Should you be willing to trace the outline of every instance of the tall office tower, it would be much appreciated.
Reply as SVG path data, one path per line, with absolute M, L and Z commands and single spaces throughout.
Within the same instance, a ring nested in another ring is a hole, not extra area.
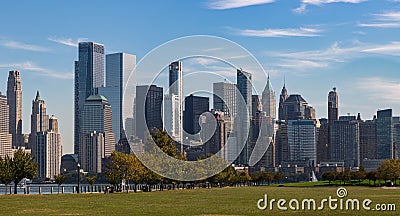
M 219 111 L 212 110 L 211 115 L 202 116 L 200 120 L 202 125 L 203 130 L 201 132 L 201 136 L 204 143 L 203 148 L 205 155 L 211 154 L 215 155 L 224 147 L 227 141 L 228 137 L 224 120 L 223 112 Z M 225 152 L 221 152 L 218 156 L 226 158 Z M 216 120 L 215 131 L 214 130 L 214 125 L 210 122 Z M 209 138 L 207 141 L 205 137 Z
M 304 119 L 311 120 L 315 120 L 316 118 L 315 110 L 314 108 L 310 106 L 306 106 L 305 108 Z
M 317 151 L 317 163 L 330 161 L 330 157 L 329 155 L 330 151 L 329 142 L 329 127 L 328 120 L 326 119 L 320 119 L 320 126 L 318 130 L 318 134 Z
M 236 106 L 236 85 L 232 83 L 222 82 L 216 82 L 218 83 L 213 83 L 213 108 L 220 111 L 224 112 L 224 116 L 225 118 L 230 117 L 232 121 L 232 118 L 236 117 L 237 113 Z
M 75 61 L 75 82 L 74 89 L 75 93 L 74 108 L 74 153 L 77 154 L 79 153 L 79 140 L 81 131 L 80 126 L 82 125 L 81 118 L 84 107 L 85 102 L 88 97 L 94 93 L 95 88 L 104 87 L 104 45 L 92 42 L 80 42 L 79 45 L 78 61 Z
M 179 130 L 180 132 L 179 125 L 179 115 L 178 117 L 180 107 L 179 104 L 179 96 L 174 94 L 166 94 L 165 93 L 164 98 L 163 120 L 163 121 L 165 129 L 171 137 L 175 140 L 180 137 L 179 136 Z
M 7 154 L 10 157 L 12 157 L 12 134 L 9 133 L 9 107 L 7 103 L 7 99 L 6 96 L 2 95 L 0 91 L 0 157 L 4 159 Z
M 334 121 L 330 126 L 329 133 L 330 131 L 330 153 L 331 161 L 340 162 L 344 162 L 345 167 L 360 167 L 360 154 L 359 149 L 360 151 L 359 138 L 359 125 L 354 116 L 353 120 L 349 120 L 349 118 L 344 118 Z
M 246 136 L 246 132 L 247 125 L 250 126 L 251 115 L 252 97 L 252 76 L 250 73 L 246 72 L 241 69 L 237 69 L 237 88 L 240 94 L 241 95 L 237 95 L 237 100 L 244 100 L 246 107 L 238 107 L 237 114 L 237 119 L 236 123 L 237 127 L 237 143 L 245 143 L 244 147 L 236 162 L 238 164 L 247 165 L 248 163 L 251 152 L 251 150 L 248 139 L 250 135 Z M 237 104 L 241 104 L 238 101 Z
M 135 132 L 134 125 L 134 118 L 126 118 L 125 121 L 125 133 L 127 138 L 129 139 L 133 136 Z
M 155 130 L 163 130 L 162 113 L 163 91 L 163 87 L 158 87 L 155 85 L 143 85 L 141 86 L 136 86 L 136 108 L 135 114 L 136 124 L 136 135 L 145 142 L 146 142 L 148 136 Z
M 250 140 L 251 154 L 260 159 L 255 166 L 270 167 L 274 167 L 275 163 L 275 146 L 273 138 L 268 132 L 271 126 L 266 123 L 270 117 L 266 116 L 266 112 L 257 111 L 255 115 L 251 118 L 250 136 Z
M 288 97 L 288 94 L 285 86 L 285 82 L 281 91 L 279 103 L 279 111 L 278 113 L 279 117 L 278 115 L 279 120 L 285 120 L 286 118 L 286 116 L 284 110 L 284 103 Z
M 251 116 L 255 116 L 257 113 L 262 111 L 262 107 L 261 96 L 259 95 L 252 95 L 252 101 L 251 112 Z
M 180 144 L 180 152 L 183 152 L 183 99 L 183 68 L 181 60 L 176 62 L 172 62 L 169 66 L 169 89 L 168 93 L 170 94 L 177 95 L 178 97 L 179 103 L 178 112 L 176 116 L 178 119 L 178 128 L 177 126 L 178 132 L 177 130 L 178 137 L 174 140 L 178 140 Z
M 79 160 L 82 164 L 82 168 L 86 171 L 96 171 L 98 170 L 89 166 L 87 162 L 92 156 L 88 154 L 97 154 L 99 150 L 102 159 L 109 157 L 115 149 L 115 141 L 114 134 L 112 130 L 112 112 L 111 107 L 108 101 L 104 96 L 100 95 L 92 95 L 87 98 L 83 108 L 82 113 L 81 139 L 79 148 L 83 148 L 82 149 L 79 154 Z M 92 147 L 86 145 L 91 145 L 93 144 L 86 141 L 94 135 L 92 134 L 101 134 L 102 142 L 97 144 L 101 147 L 95 151 L 87 150 Z
M 18 147 L 23 145 L 22 122 L 22 83 L 19 71 L 9 71 L 8 81 L 7 86 L 7 103 L 9 107 L 9 131 L 12 135 L 12 147 Z
M 272 118 L 272 119 L 276 119 L 276 97 L 270 82 L 270 78 L 268 74 L 268 76 L 267 83 L 262 93 L 262 111 L 266 113 L 266 116 Z
M 317 140 L 316 142 L 317 137 L 315 123 L 313 120 L 288 120 L 288 137 L 289 157 L 289 161 L 296 164 L 309 167 L 313 167 L 316 166 L 316 146 Z
M 282 116 L 281 114 L 282 119 L 279 120 L 281 120 L 290 121 L 288 120 L 293 120 L 310 119 L 305 117 L 312 117 L 313 114 L 315 119 L 315 111 L 310 110 L 309 112 L 309 116 L 306 116 L 306 109 L 310 109 L 307 102 L 304 99 L 301 95 L 290 95 L 282 104 Z
M 376 153 L 377 159 L 392 159 L 394 155 L 394 150 L 393 152 L 394 147 L 393 142 L 392 125 L 393 119 L 392 113 L 392 109 L 388 109 L 384 110 L 380 110 L 377 112 L 376 127 L 377 145 L 377 149 Z
M 376 151 L 377 150 L 376 143 L 377 145 L 376 137 L 376 131 L 377 129 L 375 120 L 368 120 L 366 121 L 359 121 L 360 133 L 360 159 L 361 163 L 364 159 L 376 159 Z
M 393 132 L 395 147 L 395 159 L 399 159 L 400 157 L 400 123 L 395 123 L 393 127 Z
M 276 161 L 277 165 L 282 165 L 282 161 L 283 162 L 289 161 L 289 156 L 288 137 L 288 126 L 286 122 L 280 120 L 277 122 L 278 128 L 276 132 L 275 145 L 276 154 L 275 152 L 276 157 Z
M 46 131 L 37 132 L 36 137 L 35 158 L 38 165 L 38 178 L 42 180 L 50 179 L 54 179 L 54 175 L 60 174 L 61 161 L 62 153 L 62 145 L 61 136 L 58 132 L 58 120 L 53 115 L 49 119 L 49 129 Z
M 45 101 L 40 98 L 40 95 L 38 90 L 35 98 L 32 102 L 31 124 L 31 132 L 29 136 L 29 146 L 32 150 L 32 155 L 36 155 L 36 143 L 37 145 L 36 139 L 37 141 L 36 136 L 38 132 L 46 132 L 49 128 L 49 117 L 46 113 L 46 106 Z
M 200 128 L 199 119 L 202 113 L 209 112 L 209 99 L 210 98 L 206 97 L 195 96 L 191 94 L 191 95 L 186 97 L 185 100 L 185 105 L 184 126 L 184 130 L 188 133 L 192 134 L 196 134 L 200 132 Z
M 335 87 L 332 92 L 331 90 L 328 95 L 328 123 L 331 124 L 334 122 L 332 121 L 338 120 L 339 115 L 338 108 L 339 107 L 338 94 Z
M 123 114 L 127 117 L 133 118 L 133 114 L 132 109 L 124 110 L 123 103 L 123 97 L 124 93 L 131 96 L 125 98 L 134 98 L 136 94 L 135 93 L 136 88 L 133 86 L 129 86 L 129 88 L 125 88 L 127 83 L 128 78 L 131 76 L 131 79 L 135 80 L 135 76 L 136 56 L 131 54 L 123 53 L 115 53 L 106 55 L 106 86 L 98 88 L 98 94 L 105 96 L 108 100 L 111 106 L 112 110 L 113 132 L 115 136 L 115 142 L 118 142 L 123 136 L 123 130 L 124 132 L 123 123 L 124 123 Z M 133 100 L 132 102 L 128 102 L 129 104 L 133 104 Z
M 79 156 L 79 160 L 84 171 L 91 172 L 102 173 L 102 165 L 103 159 L 107 157 L 105 154 L 105 141 L 104 134 L 96 131 L 92 131 L 81 136 L 81 141 L 80 152 Z

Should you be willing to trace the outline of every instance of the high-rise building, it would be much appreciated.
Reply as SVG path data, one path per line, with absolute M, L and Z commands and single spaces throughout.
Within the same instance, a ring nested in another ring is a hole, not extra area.
M 81 131 L 80 127 L 82 124 L 81 119 L 82 113 L 86 99 L 95 92 L 95 88 L 104 87 L 104 45 L 92 42 L 81 42 L 79 44 L 78 61 L 75 61 L 75 82 L 74 89 L 75 93 L 74 108 L 74 151 L 77 155 L 79 151 L 79 140 Z
M 282 112 L 283 112 L 281 116 L 283 118 L 280 120 L 290 121 L 288 120 L 293 120 L 310 119 L 306 117 L 312 117 L 312 115 L 313 111 L 309 111 L 309 116 L 306 116 L 306 110 L 309 109 L 308 104 L 304 98 L 300 95 L 291 95 L 283 102 L 282 107 Z M 314 112 L 314 117 L 315 115 L 315 110 Z
M 82 168 L 86 171 L 92 171 L 97 172 L 98 170 L 93 168 L 86 163 L 89 159 L 88 158 L 94 157 L 103 159 L 109 157 L 115 149 L 115 141 L 114 134 L 112 130 L 112 110 L 110 105 L 108 101 L 104 96 L 100 95 L 90 95 L 86 100 L 82 114 L 81 139 L 80 148 L 82 148 L 79 154 L 79 160 L 82 164 Z M 100 134 L 101 140 L 100 145 L 96 146 L 100 148 L 93 150 L 91 145 L 96 145 L 87 141 L 87 140 L 95 135 L 92 134 Z M 99 154 L 100 151 L 100 156 L 95 154 Z
M 226 126 L 224 121 L 223 112 L 219 111 L 212 110 L 212 116 L 210 115 L 202 116 L 201 122 L 203 130 L 202 129 L 202 134 L 201 134 L 203 142 L 205 142 L 203 145 L 205 155 L 212 154 L 216 154 L 224 147 L 226 143 L 228 138 L 228 134 L 226 130 Z M 215 127 L 211 126 L 210 122 L 211 122 L 215 119 L 210 119 L 215 117 L 216 123 Z M 219 156 L 224 158 L 227 156 L 222 152 Z M 206 139 L 204 137 L 210 138 L 208 140 L 204 140 Z
M 7 103 L 9 107 L 9 131 L 12 135 L 12 147 L 18 147 L 23 145 L 22 122 L 22 83 L 19 71 L 9 71 L 8 81 L 7 86 Z
M 251 112 L 252 102 L 252 76 L 250 73 L 246 72 L 241 69 L 237 69 L 237 88 L 240 94 L 241 95 L 237 95 L 237 104 L 242 104 L 238 101 L 244 100 L 245 107 L 238 106 L 237 115 L 237 120 L 235 124 L 237 125 L 237 141 L 240 145 L 240 143 L 245 143 L 243 149 L 241 153 L 237 159 L 235 164 L 247 165 L 248 163 L 251 152 L 251 147 L 249 144 L 249 139 L 250 134 L 246 135 L 247 133 L 246 128 L 250 127 Z
M 352 118 L 342 118 L 333 122 L 330 126 L 329 133 L 330 131 L 330 153 L 331 161 L 340 162 L 344 162 L 346 167 L 360 167 L 360 160 L 359 129 L 359 122 L 355 120 L 355 116 Z M 348 120 L 353 118 L 354 120 Z
M 191 94 L 191 95 L 186 97 L 185 100 L 184 130 L 188 133 L 191 134 L 196 134 L 200 132 L 200 130 L 199 117 L 204 113 L 209 111 L 209 98 L 207 97 L 195 96 Z
M 49 122 L 50 128 L 46 131 L 42 131 L 37 133 L 36 138 L 36 145 L 35 150 L 36 148 L 35 158 L 38 164 L 38 178 L 43 180 L 48 179 L 54 179 L 54 175 L 60 174 L 61 161 L 62 153 L 62 145 L 61 136 L 58 132 L 58 120 L 53 116 L 49 117 Z
M 163 88 L 155 85 L 142 85 L 140 86 L 136 86 L 136 109 L 135 113 L 136 125 L 136 136 L 145 141 L 147 140 L 147 136 L 152 133 L 153 130 L 163 130 L 162 114 Z
M 393 134 L 392 129 L 393 116 L 392 115 L 392 109 L 387 109 L 385 110 L 380 110 L 377 112 L 376 127 L 376 135 L 377 139 L 376 152 L 377 159 L 392 159 L 394 156 Z
M 361 162 L 365 159 L 376 159 L 376 149 L 377 151 L 376 143 L 377 145 L 376 138 L 376 131 L 377 129 L 375 120 L 368 120 L 366 121 L 359 121 L 360 133 L 360 158 Z
M 179 104 L 178 108 L 178 112 L 173 117 L 177 118 L 178 126 L 175 128 L 179 130 L 175 132 L 178 136 L 174 139 L 177 140 L 180 145 L 180 152 L 183 152 L 183 98 L 183 69 L 182 62 L 180 61 L 175 61 L 177 62 L 172 62 L 169 66 L 169 89 L 168 93 L 172 95 L 177 95 L 178 97 Z
M 103 159 L 107 157 L 105 150 L 105 142 L 104 133 L 99 132 L 95 131 L 91 131 L 93 132 L 86 133 L 81 136 L 81 143 L 80 150 L 79 159 L 81 166 L 85 171 L 89 171 L 98 173 L 102 173 L 102 163 Z
M 130 88 L 125 88 L 127 83 L 128 78 L 135 79 L 136 56 L 131 54 L 123 53 L 115 53 L 106 55 L 106 86 L 98 88 L 98 94 L 105 96 L 110 104 L 112 109 L 113 132 L 115 136 L 115 142 L 117 142 L 123 137 L 122 134 L 124 130 L 123 125 L 124 121 L 123 116 L 129 117 L 132 118 L 133 116 L 132 109 L 124 110 L 123 103 L 123 97 L 124 93 L 133 96 L 125 98 L 134 98 L 136 94 L 135 93 L 136 88 L 133 86 L 128 87 Z
M 393 134 L 394 138 L 395 150 L 395 159 L 400 159 L 400 123 L 395 123 L 393 127 L 394 132 Z
M 332 92 L 331 90 L 328 95 L 328 120 L 329 124 L 333 123 L 333 121 L 338 120 L 339 115 L 338 108 L 339 107 L 338 103 L 338 94 L 335 87 Z
M 265 115 L 267 114 L 258 110 L 252 117 L 251 121 L 250 132 L 250 143 L 251 153 L 255 158 L 260 159 L 256 164 L 256 166 L 269 167 L 275 167 L 275 149 L 274 138 L 269 131 L 271 127 L 273 127 L 269 121 L 270 117 Z
M 284 103 L 288 97 L 287 88 L 286 90 L 285 84 L 285 82 L 281 91 L 279 103 L 279 111 L 278 113 L 279 117 L 278 115 L 279 120 L 285 120 L 286 118 L 286 117 L 284 109 Z
M 276 119 L 276 101 L 275 92 L 274 92 L 270 82 L 270 78 L 268 74 L 267 83 L 262 94 L 262 111 L 266 113 L 266 116 L 272 118 L 272 119 Z
M 45 101 L 41 99 L 39 92 L 38 90 L 35 98 L 32 102 L 31 124 L 31 132 L 29 136 L 29 146 L 32 150 L 32 154 L 35 155 L 36 153 L 37 140 L 36 137 L 37 133 L 42 132 L 46 132 L 49 128 L 49 117 L 46 113 L 46 105 Z
M 252 117 L 256 116 L 256 114 L 262 111 L 262 107 L 261 96 L 259 95 L 252 95 L 252 99 L 251 114 Z
M 279 120 L 277 123 L 278 128 L 276 132 L 275 144 L 276 156 L 276 163 L 281 166 L 283 162 L 285 162 L 289 161 L 289 155 L 288 136 L 288 126 L 286 122 Z
M 288 138 L 289 158 L 289 162 L 304 166 L 313 167 L 316 165 L 317 155 L 316 149 L 317 137 L 315 123 L 313 120 L 288 120 L 288 127 L 287 134 Z
M 7 155 L 12 158 L 12 134 L 9 133 L 9 107 L 7 103 L 7 99 L 6 96 L 2 95 L 0 91 L 0 157 L 4 159 Z
M 165 93 L 164 98 L 163 120 L 163 121 L 165 129 L 170 136 L 175 140 L 180 137 L 179 136 L 179 130 L 180 132 L 179 125 L 179 111 L 180 107 L 179 102 L 180 102 L 179 97 L 178 95 L 172 94 L 166 94 Z
M 222 82 L 216 82 L 218 83 L 213 83 L 213 108 L 220 111 L 224 112 L 224 116 L 233 118 L 236 117 L 237 112 L 236 111 L 236 85 L 232 83 Z
M 324 120 L 327 122 L 324 122 L 320 120 L 320 126 L 318 130 L 318 134 L 317 151 L 317 163 L 330 161 L 330 156 L 329 137 L 329 125 L 326 119 Z

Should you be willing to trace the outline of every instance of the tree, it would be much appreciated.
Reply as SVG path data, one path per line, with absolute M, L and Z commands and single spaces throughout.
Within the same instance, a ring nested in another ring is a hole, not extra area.
M 324 172 L 322 175 L 322 177 L 324 180 L 329 182 L 329 185 L 331 185 L 331 181 L 334 181 L 336 179 L 337 175 L 337 173 L 335 172 Z
M 369 185 L 371 180 L 372 181 L 374 182 L 374 187 L 376 182 L 377 181 L 379 176 L 379 172 L 375 170 L 368 172 L 366 176 L 366 179 L 370 180 L 369 181 Z
M 18 149 L 15 153 L 13 158 L 12 161 L 12 165 L 11 167 L 14 185 L 14 194 L 17 194 L 17 188 L 18 184 L 21 180 L 25 178 L 32 179 L 36 177 L 37 173 L 38 167 L 37 163 L 35 163 L 33 158 L 32 158 L 31 154 L 26 152 L 21 149 Z
M 351 179 L 353 180 L 357 180 L 359 183 L 366 178 L 366 172 L 362 170 L 358 170 L 360 171 L 351 172 Z
M 58 195 L 60 192 L 60 185 L 62 185 L 66 179 L 68 177 L 64 175 L 56 174 L 58 175 L 54 175 L 54 179 L 58 186 Z
M 274 180 L 278 182 L 278 184 L 280 184 L 280 180 L 284 178 L 283 174 L 278 172 L 279 173 L 275 173 L 274 176 Z
M 390 180 L 394 182 L 394 184 L 399 177 L 400 179 L 400 160 L 396 160 L 392 159 L 393 160 L 386 160 L 381 163 L 378 169 L 381 175 L 384 180 Z
M 91 176 L 87 176 L 86 178 L 87 182 L 91 185 L 91 190 L 93 193 L 93 185 L 97 179 L 97 177 L 95 176 L 89 177 Z
M 7 154 L 4 160 L 0 157 L 0 171 L 1 169 L 0 176 L 0 182 L 2 182 L 5 186 L 5 194 L 9 193 L 8 192 L 8 185 L 13 181 L 12 164 L 12 160 Z

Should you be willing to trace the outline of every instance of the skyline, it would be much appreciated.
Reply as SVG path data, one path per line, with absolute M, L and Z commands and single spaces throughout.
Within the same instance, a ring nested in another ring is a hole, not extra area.
M 373 1 L 351 0 L 335 2 L 354 2 L 325 4 L 320 0 L 308 0 L 288 2 L 280 1 L 251 1 L 241 1 L 242 5 L 234 4 L 236 1 L 194 2 L 158 2 L 156 9 L 152 7 L 155 17 L 145 14 L 143 8 L 149 8 L 151 3 L 139 2 L 115 5 L 98 4 L 97 13 L 86 15 L 93 20 L 99 20 L 88 27 L 79 21 L 81 17 L 68 14 L 82 13 L 89 3 L 80 3 L 83 7 L 75 8 L 73 3 L 57 6 L 51 2 L 27 3 L 19 8 L 19 16 L 13 16 L 7 8 L 16 7 L 17 3 L 8 3 L 0 17 L 9 21 L 3 26 L 14 31 L 0 33 L 0 67 L 1 73 L 0 92 L 6 93 L 8 70 L 21 70 L 23 97 L 23 133 L 30 133 L 29 125 L 31 103 L 38 89 L 48 108 L 48 112 L 57 116 L 60 121 L 60 130 L 63 137 L 64 154 L 72 152 L 73 138 L 73 61 L 78 60 L 76 43 L 79 39 L 104 44 L 108 54 L 120 51 L 137 55 L 138 62 L 149 51 L 160 44 L 177 37 L 195 34 L 208 34 L 223 37 L 238 43 L 246 48 L 258 58 L 265 70 L 271 74 L 271 83 L 276 95 L 279 95 L 285 74 L 288 94 L 300 93 L 316 110 L 317 117 L 327 117 L 327 94 L 333 87 L 337 87 L 339 94 L 339 115 L 362 113 L 363 119 L 371 119 L 378 109 L 392 108 L 396 117 L 400 112 L 400 99 L 397 95 L 400 88 L 400 81 L 397 71 L 400 65 L 400 42 L 396 41 L 400 26 L 400 4 L 393 1 Z M 212 71 L 218 68 L 206 61 L 197 61 L 192 64 L 184 64 L 184 71 L 192 71 L 197 70 L 194 63 L 202 63 L 202 67 Z M 187 20 L 182 19 L 178 16 L 172 16 L 167 12 L 171 9 L 180 10 Z M 139 22 L 132 18 L 129 13 L 136 15 L 146 21 Z M 264 87 L 261 83 L 256 83 L 257 90 L 260 95 Z M 244 7 L 239 7 L 249 3 L 267 3 Z M 179 19 L 179 28 L 169 28 Z M 39 21 L 50 17 L 55 17 L 54 21 Z M 374 98 L 372 107 L 367 98 Z M 343 15 L 330 17 L 339 11 Z M 122 34 L 107 34 L 107 32 L 122 32 Z M 23 34 L 26 32 L 37 32 L 33 34 Z M 240 12 L 241 19 L 236 18 Z M 104 18 L 99 14 L 107 14 Z M 235 74 L 234 69 L 230 73 Z

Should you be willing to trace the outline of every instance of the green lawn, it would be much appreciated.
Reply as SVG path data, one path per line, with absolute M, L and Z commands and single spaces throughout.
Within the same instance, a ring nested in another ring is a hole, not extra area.
M 264 194 L 268 194 L 269 199 L 277 199 L 284 198 L 288 200 L 295 198 L 300 200 L 306 198 L 315 198 L 319 203 L 321 199 L 330 197 L 337 198 L 336 193 L 337 187 L 242 187 L 166 191 L 161 192 L 141 193 L 97 194 L 75 194 L 53 195 L 0 195 L 0 203 L 2 208 L 0 214 L 5 215 L 119 215 L 296 215 L 300 213 L 292 211 L 278 211 L 275 206 L 273 211 L 267 210 L 262 211 L 257 208 L 257 200 L 264 197 Z M 372 207 L 377 203 L 395 203 L 397 208 L 400 208 L 400 189 L 387 189 L 363 187 L 346 187 L 348 194 L 347 198 L 358 198 L 361 200 L 368 198 L 373 201 Z M 400 209 L 396 212 L 383 212 L 369 211 L 334 211 L 330 210 L 318 211 L 299 211 L 304 215 L 337 215 L 340 213 L 347 215 L 399 215 Z

